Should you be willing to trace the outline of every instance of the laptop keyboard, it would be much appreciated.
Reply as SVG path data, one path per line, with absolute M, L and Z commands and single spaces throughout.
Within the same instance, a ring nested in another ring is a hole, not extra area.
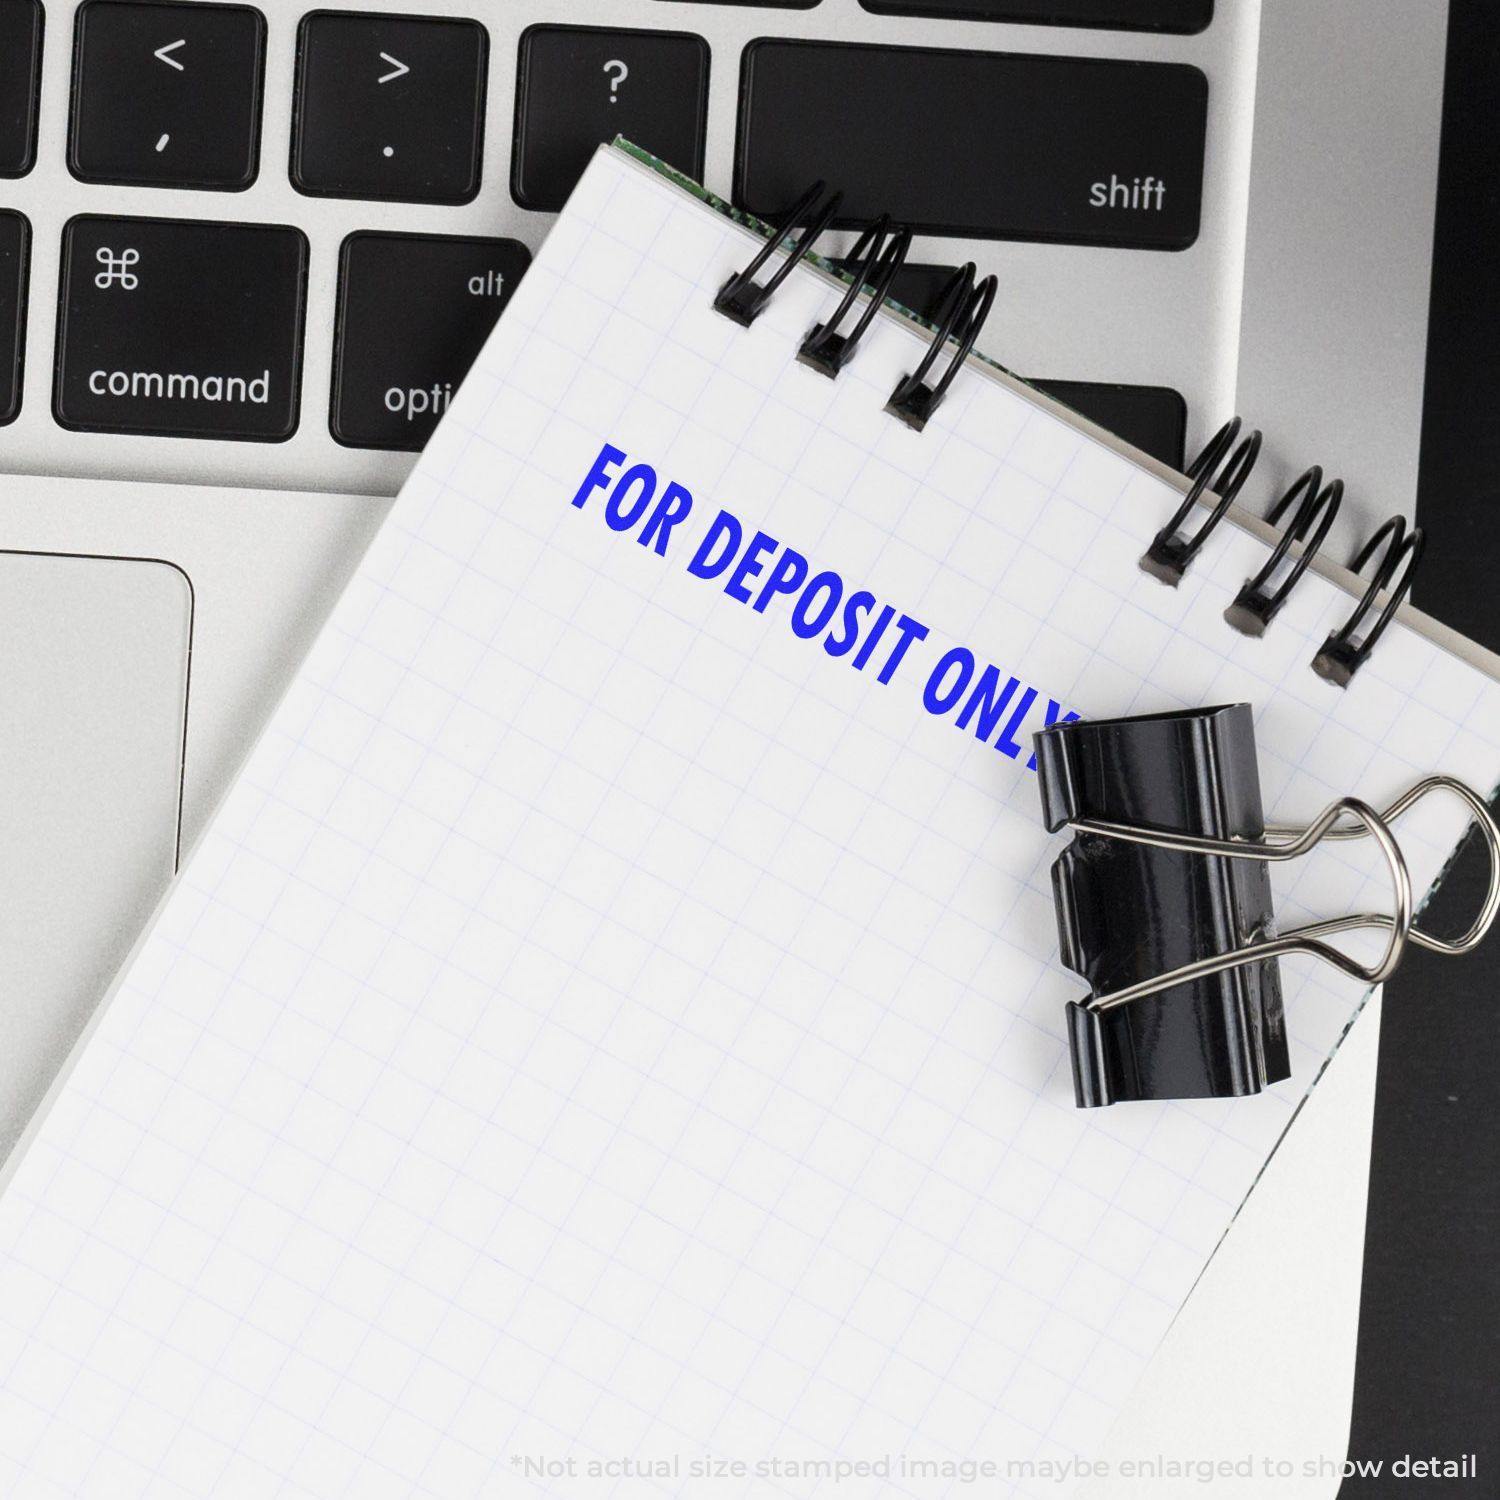
M 65 166 L 75 181 L 128 189 L 186 190 L 195 216 L 81 212 L 62 224 L 56 285 L 30 285 L 32 334 L 55 321 L 50 421 L 71 431 L 283 444 L 322 406 L 326 437 L 347 449 L 418 451 L 524 271 L 546 225 L 533 216 L 527 236 L 390 232 L 374 204 L 461 205 L 504 198 L 535 215 L 557 211 L 598 143 L 620 133 L 700 177 L 711 133 L 710 75 L 736 77 L 732 183 L 736 202 L 769 217 L 818 176 L 843 186 L 849 223 L 888 210 L 954 254 L 954 239 L 1032 241 L 1151 254 L 1191 247 L 1199 235 L 1209 87 L 1200 68 L 1180 61 L 1060 55 L 1002 50 L 976 32 L 973 49 L 759 35 L 727 57 L 694 31 L 539 22 L 497 44 L 489 17 L 106 0 L 43 9 L 35 0 L 0 0 L 0 174 L 21 178 L 36 170 L 38 120 L 42 47 L 71 49 Z M 868 13 L 1195 33 L 1213 18 L 1208 0 L 862 0 Z M 1171 386 L 1082 380 L 1044 370 L 1060 398 L 1180 466 L 1184 402 Z M 239 209 L 271 173 L 303 196 L 371 204 L 365 228 L 356 207 L 339 241 L 333 304 L 309 298 L 309 238 L 302 225 Z M 23 388 L 29 225 L 23 213 L 0 211 L 0 422 L 12 422 L 37 393 Z M 296 33 L 286 153 L 268 151 L 267 73 L 280 27 Z M 949 272 L 918 240 L 899 295 L 924 311 Z M 509 160 L 485 160 L 488 115 L 514 113 Z M 684 19 L 746 0 L 658 3 L 630 12 Z M 819 0 L 755 5 L 761 32 Z M 305 351 L 319 380 L 303 397 Z

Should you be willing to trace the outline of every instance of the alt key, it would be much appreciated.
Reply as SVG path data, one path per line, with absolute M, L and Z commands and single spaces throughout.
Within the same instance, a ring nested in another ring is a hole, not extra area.
M 360 232 L 350 235 L 342 246 L 330 429 L 336 440 L 349 446 L 419 451 L 440 419 L 531 260 L 526 246 L 512 239 Z

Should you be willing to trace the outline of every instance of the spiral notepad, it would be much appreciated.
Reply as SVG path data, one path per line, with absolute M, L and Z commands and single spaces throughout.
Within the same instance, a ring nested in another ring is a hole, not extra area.
M 1258 637 L 1241 631 L 1271 533 L 1231 516 L 1184 557 L 1183 481 L 891 307 L 877 308 L 831 374 L 800 354 L 814 329 L 849 337 L 868 298 L 803 252 L 753 308 L 759 231 L 619 146 L 595 157 L 227 801 L 19 1154 L 0 1204 L 0 1479 L 5 1494 L 569 1496 L 1021 1493 L 1055 1495 L 1057 1466 L 1092 1452 L 1364 996 L 1328 969 L 1286 963 L 1293 1078 L 1254 1098 L 1075 1109 L 1062 1016 L 1080 983 L 1060 965 L 1030 737 L 1057 719 L 1250 700 L 1268 803 L 1293 820 L 1353 787 L 1378 803 L 1434 768 L 1491 788 L 1500 774 L 1500 686 L 1460 644 L 1398 614 L 1367 653 L 1380 614 L 1319 564 L 1295 581 Z M 1379 863 L 1339 844 L 1312 855 L 1277 893 L 1286 922 L 1381 904 Z M 1464 825 L 1440 802 L 1411 813 L 1402 842 L 1419 891 L 1435 883 Z M 1246 486 L 1233 432 L 1199 465 L 1200 499 Z M 977 332 L 985 292 L 960 277 L 941 320 L 961 343 Z M 869 239 L 860 285 L 874 282 L 890 232 Z M 1385 584 L 1412 552 L 1399 535 Z

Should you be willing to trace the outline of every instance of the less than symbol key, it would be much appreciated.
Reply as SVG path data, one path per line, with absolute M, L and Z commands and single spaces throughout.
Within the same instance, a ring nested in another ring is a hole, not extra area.
M 245 5 L 138 4 L 135 0 L 112 0 L 111 4 L 80 6 L 76 22 L 76 77 L 69 136 L 69 163 L 74 175 L 85 181 L 234 191 L 248 187 L 257 176 L 266 24 L 260 12 Z

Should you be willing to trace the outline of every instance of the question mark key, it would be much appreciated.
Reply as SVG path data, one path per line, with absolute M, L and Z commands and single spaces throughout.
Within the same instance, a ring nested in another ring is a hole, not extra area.
M 512 161 L 512 193 L 520 206 L 545 211 L 559 211 L 597 147 L 620 135 L 695 179 L 702 179 L 710 49 L 702 37 L 680 32 L 626 30 L 581 26 L 539 25 L 523 33 L 517 89 L 517 118 Z

